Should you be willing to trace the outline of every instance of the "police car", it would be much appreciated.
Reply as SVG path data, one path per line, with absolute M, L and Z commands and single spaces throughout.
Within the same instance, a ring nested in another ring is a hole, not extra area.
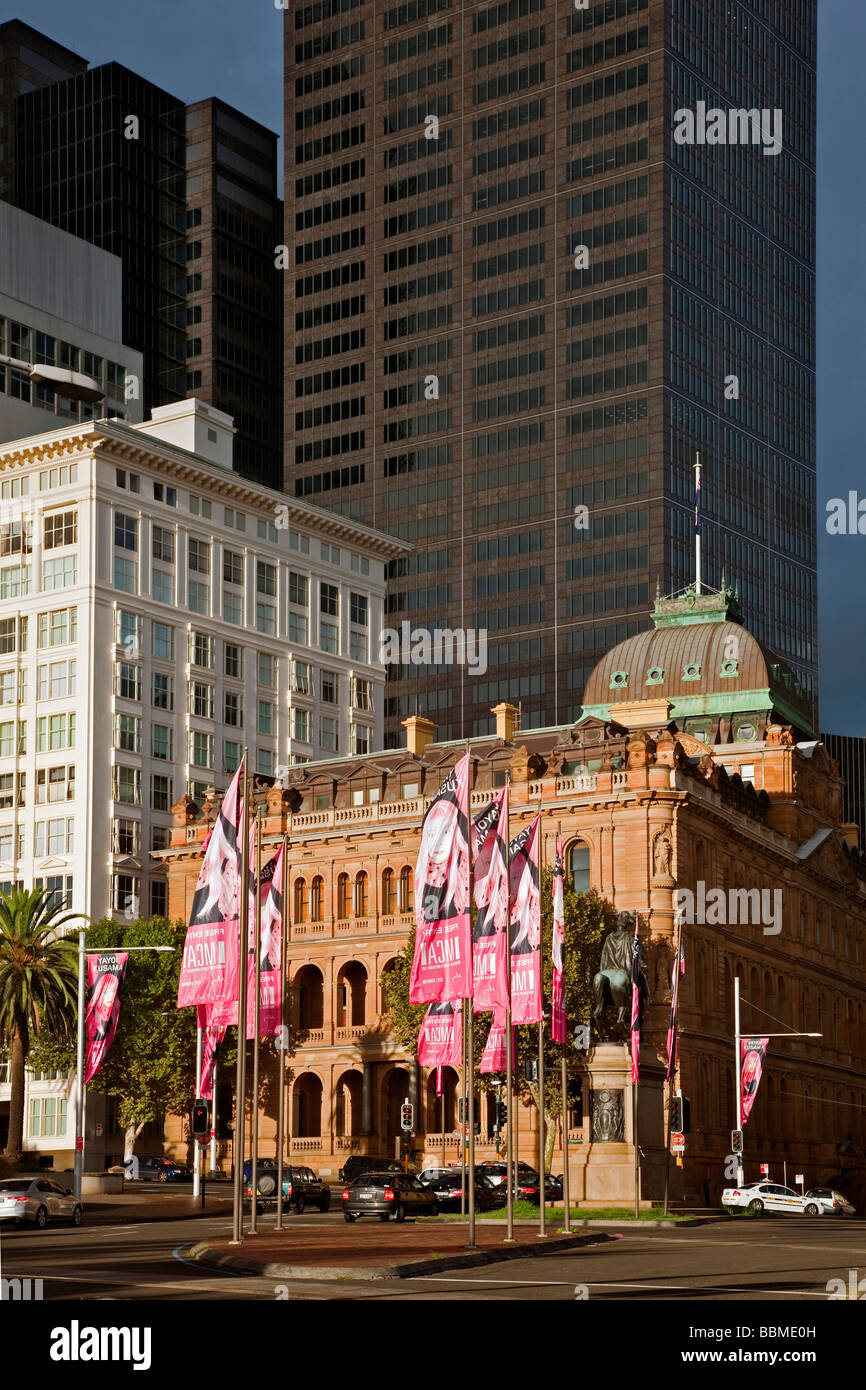
M 824 1215 L 824 1208 L 819 1201 L 799 1194 L 786 1186 L 766 1181 L 738 1188 L 725 1188 L 722 1194 L 722 1206 L 726 1208 L 745 1208 L 757 1213 L 765 1210 L 769 1212 L 784 1212 L 789 1214 L 813 1216 Z

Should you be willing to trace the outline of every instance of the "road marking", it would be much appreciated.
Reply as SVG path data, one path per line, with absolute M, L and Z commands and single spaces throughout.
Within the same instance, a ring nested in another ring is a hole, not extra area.
M 679 1291 L 709 1293 L 785 1294 L 798 1296 L 827 1298 L 826 1288 L 817 1291 L 788 1289 L 784 1290 L 767 1289 L 757 1286 L 738 1287 L 723 1285 L 718 1286 L 645 1283 L 631 1283 L 616 1281 L 590 1281 L 582 1280 L 582 1284 L 589 1289 L 598 1288 L 625 1289 L 647 1291 Z M 420 1282 L 439 1282 L 484 1284 L 489 1287 L 501 1284 L 535 1287 L 564 1286 L 574 1287 L 574 1281 L 535 1281 L 531 1280 L 462 1278 L 435 1275 L 431 1276 L 417 1276 Z

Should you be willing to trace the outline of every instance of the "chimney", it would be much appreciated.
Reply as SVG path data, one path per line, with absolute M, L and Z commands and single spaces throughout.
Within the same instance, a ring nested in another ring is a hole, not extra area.
M 519 728 L 520 718 L 520 710 L 515 706 L 506 702 L 501 702 L 490 711 L 495 715 L 496 725 L 496 737 L 506 742 L 511 742 Z
M 417 756 L 422 756 L 430 743 L 434 741 L 437 725 L 422 716 L 414 715 L 401 722 L 407 733 L 407 748 L 409 752 Z

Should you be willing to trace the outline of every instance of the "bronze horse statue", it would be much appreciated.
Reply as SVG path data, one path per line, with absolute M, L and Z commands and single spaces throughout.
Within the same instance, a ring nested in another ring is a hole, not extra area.
M 634 946 L 634 915 L 627 912 L 621 912 L 618 916 L 616 929 L 608 934 L 603 945 L 599 969 L 593 980 L 595 1003 L 591 1016 L 598 1022 L 607 1004 L 611 1004 L 619 1010 L 617 1020 L 618 1025 L 623 1026 L 630 1022 L 632 991 L 632 958 Z M 644 1003 L 649 999 L 646 977 L 641 963 L 640 970 L 639 1006 L 640 1013 L 639 1026 L 642 1019 Z M 643 945 L 639 944 L 641 962 L 643 955 Z

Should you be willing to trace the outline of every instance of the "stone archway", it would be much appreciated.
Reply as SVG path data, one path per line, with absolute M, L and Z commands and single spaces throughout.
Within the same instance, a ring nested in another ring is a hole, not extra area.
M 361 1134 L 363 1121 L 362 1110 L 363 1077 L 359 1071 L 351 1069 L 342 1073 L 336 1081 L 334 1091 L 335 1117 L 335 1136 L 340 1137 L 354 1137 Z
M 292 1132 L 294 1138 L 321 1138 L 322 1128 L 322 1110 L 323 1088 L 321 1080 L 315 1073 L 307 1072 L 298 1077 L 293 1088 L 292 1101 L 292 1113 L 293 1117 Z

